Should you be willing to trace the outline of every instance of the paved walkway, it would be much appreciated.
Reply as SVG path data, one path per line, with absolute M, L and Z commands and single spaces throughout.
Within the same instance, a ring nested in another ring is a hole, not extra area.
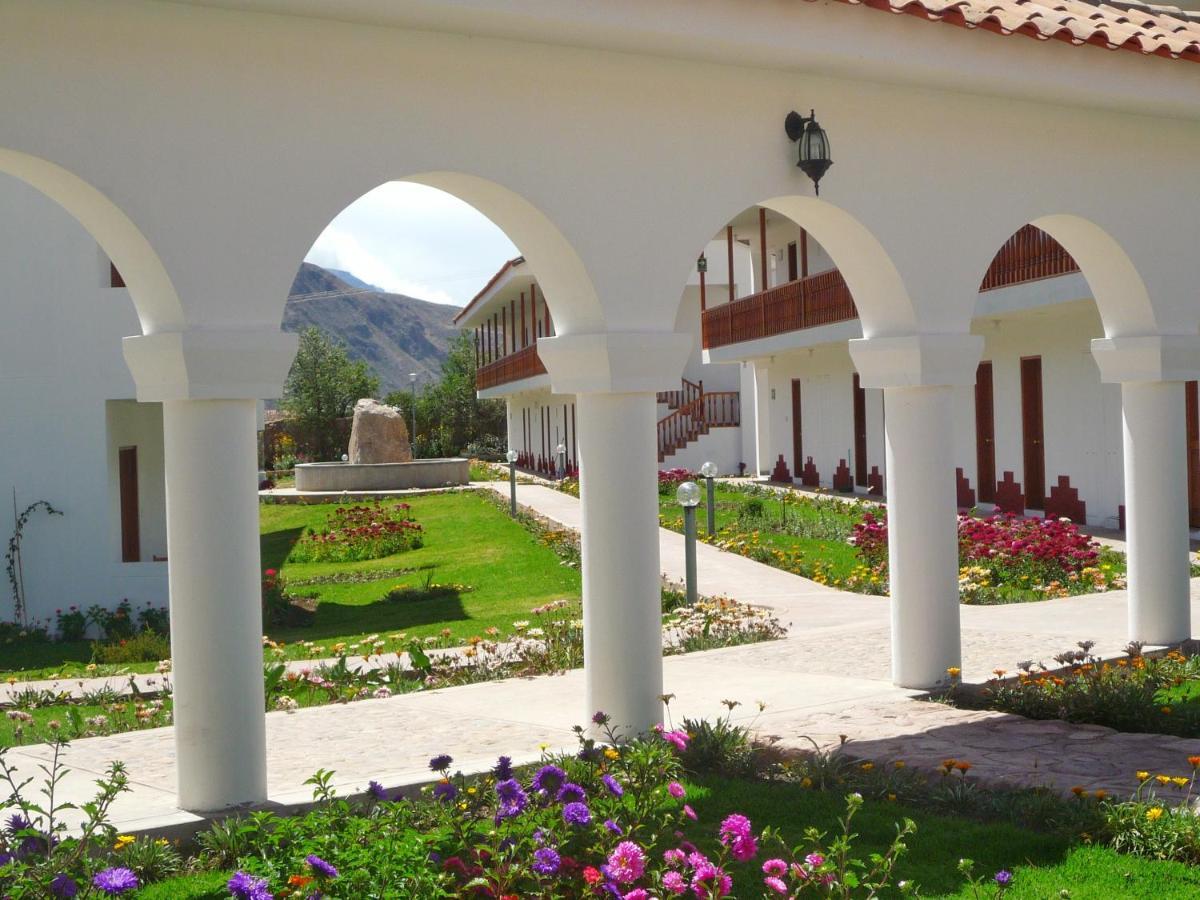
M 676 695 L 670 714 L 697 718 L 724 715 L 723 698 L 742 702 L 733 715 L 785 749 L 811 750 L 807 737 L 832 748 L 846 735 L 852 752 L 868 760 L 896 760 L 935 772 L 949 756 L 972 762 L 971 776 L 988 782 L 1048 785 L 1064 792 L 1076 785 L 1126 794 L 1137 769 L 1185 774 L 1187 755 L 1200 753 L 1200 742 L 1153 735 L 1123 735 L 1101 728 L 1032 721 L 996 713 L 961 710 L 911 700 L 916 695 L 888 683 L 888 600 L 834 590 L 703 544 L 698 557 L 702 593 L 720 593 L 772 608 L 791 628 L 786 640 L 668 658 L 664 664 L 666 690 Z M 393 789 L 428 781 L 427 758 L 448 751 L 465 771 L 487 768 L 501 752 L 520 760 L 534 759 L 543 747 L 571 747 L 571 727 L 585 719 L 583 672 L 506 681 L 267 715 L 271 805 L 286 808 L 305 803 L 312 795 L 302 782 L 318 768 L 334 769 L 341 792 L 360 792 L 371 778 Z M 1029 604 L 963 608 L 964 674 L 983 679 L 996 667 L 1012 670 L 1018 658 L 1045 659 L 1085 638 L 1097 641 L 1097 651 L 1116 653 L 1124 643 L 1125 607 L 1124 591 Z M 73 771 L 63 783 L 62 795 L 78 801 L 90 795 L 94 779 L 111 759 L 124 760 L 134 789 L 115 803 L 113 817 L 121 831 L 194 829 L 203 817 L 174 808 L 174 730 L 166 728 L 75 741 L 64 758 Z M 518 501 L 567 527 L 579 527 L 579 501 L 542 485 L 521 485 Z M 660 529 L 663 572 L 672 579 L 683 578 L 683 537 Z M 8 759 L 31 776 L 50 754 L 45 744 L 9 750 Z M 1193 581 L 1193 607 L 1200 604 Z

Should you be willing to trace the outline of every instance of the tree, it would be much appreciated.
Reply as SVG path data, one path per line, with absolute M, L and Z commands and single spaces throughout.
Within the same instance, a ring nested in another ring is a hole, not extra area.
M 464 330 L 451 344 L 438 381 L 425 386 L 417 397 L 416 406 L 417 433 L 412 437 L 415 456 L 452 456 L 462 453 L 467 446 L 489 436 L 499 436 L 502 441 L 506 431 L 505 403 L 494 400 L 479 400 L 476 395 L 475 380 L 476 372 L 474 347 L 470 335 Z M 384 401 L 403 410 L 407 421 L 412 422 L 412 391 L 397 390 L 388 395 Z
M 375 396 L 379 389 L 379 380 L 363 361 L 351 361 L 344 345 L 331 339 L 316 327 L 310 327 L 300 334 L 299 349 L 286 380 L 281 406 L 291 418 L 298 450 L 316 460 L 338 459 L 344 450 L 337 426 L 337 419 L 350 415 L 358 399 Z

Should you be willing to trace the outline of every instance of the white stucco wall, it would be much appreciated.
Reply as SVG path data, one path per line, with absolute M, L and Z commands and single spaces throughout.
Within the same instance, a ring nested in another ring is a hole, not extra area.
M 5 310 L 5 327 L 0 329 L 0 473 L 0 536 L 6 544 L 11 531 L 13 490 L 19 510 L 36 500 L 47 500 L 65 513 L 62 517 L 35 516 L 27 526 L 22 551 L 27 601 L 32 618 L 52 618 L 56 608 L 97 604 L 113 607 L 123 598 L 162 605 L 167 599 L 165 563 L 121 564 L 118 532 L 114 532 L 115 459 L 110 464 L 106 401 L 133 398 L 134 386 L 121 355 L 119 339 L 140 329 L 127 289 L 109 288 L 108 262 L 92 237 L 61 208 L 22 182 L 0 175 L 0 307 Z M 144 558 L 165 554 L 160 425 L 155 452 L 140 454 Z M 12 617 L 11 599 L 6 583 L 0 590 L 0 618 Z M 141 439 L 152 443 L 155 437 L 143 429 Z
M 545 456 L 548 450 L 551 458 L 559 441 L 565 445 L 568 466 L 573 467 L 577 465 L 577 443 L 572 415 L 575 411 L 575 398 L 570 395 L 553 394 L 547 389 L 512 394 L 507 397 L 507 417 L 510 446 L 520 452 L 531 453 L 536 457 Z M 526 421 L 528 425 L 526 438 Z

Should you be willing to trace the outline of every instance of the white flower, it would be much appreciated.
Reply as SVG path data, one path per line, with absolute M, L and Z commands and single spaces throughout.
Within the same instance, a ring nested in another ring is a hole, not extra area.
M 290 714 L 299 708 L 298 702 L 294 699 L 286 695 L 278 698 L 275 703 L 275 709 L 286 712 Z

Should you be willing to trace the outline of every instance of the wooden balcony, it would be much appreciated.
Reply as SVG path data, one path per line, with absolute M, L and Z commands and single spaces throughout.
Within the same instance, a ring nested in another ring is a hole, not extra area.
M 1048 234 L 1031 225 L 1026 225 L 1007 240 L 993 260 L 980 286 L 981 292 L 1022 283 L 1079 272 L 1079 267 L 1067 251 Z
M 481 390 L 491 388 L 548 373 L 537 352 L 536 344 L 531 344 L 515 352 L 478 368 L 476 376 L 476 389 Z
M 783 284 L 732 302 L 705 310 L 703 314 L 703 347 L 713 348 L 802 329 L 855 319 L 858 315 L 848 288 L 840 272 L 835 269 Z
M 707 309 L 702 313 L 703 347 L 714 348 L 793 331 L 855 319 L 858 315 L 850 292 L 838 270 L 831 270 L 777 286 L 732 302 Z M 980 292 L 1081 271 L 1071 255 L 1047 233 L 1027 224 L 1006 241 L 991 263 L 980 286 Z

